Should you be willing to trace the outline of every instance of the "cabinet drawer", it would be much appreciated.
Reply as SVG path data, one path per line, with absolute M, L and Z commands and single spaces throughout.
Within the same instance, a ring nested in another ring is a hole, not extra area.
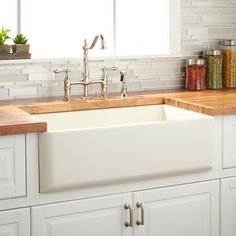
M 25 135 L 11 135 L 9 136 L 0 136 L 0 199 L 4 199 L 9 198 L 24 196 L 26 195 L 25 178 Z
M 5 211 L 0 211 L 0 236 L 30 236 L 30 209 L 28 208 L 25 208 L 21 209 Z
M 223 119 L 223 168 L 231 168 L 236 167 L 236 115 L 230 115 L 228 116 L 224 116 Z

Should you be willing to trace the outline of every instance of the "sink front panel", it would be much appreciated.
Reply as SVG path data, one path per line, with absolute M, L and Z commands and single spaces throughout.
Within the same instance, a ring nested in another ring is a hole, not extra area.
M 183 173 L 210 169 L 213 155 L 213 148 L 214 118 L 204 116 L 200 119 L 190 120 L 174 120 L 166 122 L 155 122 L 144 124 L 124 125 L 83 129 L 67 130 L 48 132 L 39 134 L 40 183 L 40 192 L 55 191 L 76 188 L 81 188 L 93 186 L 142 180 Z

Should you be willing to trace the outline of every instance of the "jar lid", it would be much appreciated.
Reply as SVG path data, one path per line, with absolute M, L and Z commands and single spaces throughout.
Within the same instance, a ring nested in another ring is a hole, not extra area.
M 204 52 L 204 55 L 213 56 L 218 56 L 222 55 L 222 51 L 217 49 L 215 50 L 208 50 Z
M 196 62 L 197 65 L 205 65 L 205 60 L 203 59 L 197 59 Z
M 220 45 L 227 46 L 236 46 L 236 40 L 222 40 L 221 42 L 220 40 Z
M 205 65 L 205 60 L 203 59 L 189 59 L 187 60 L 187 64 L 188 66 L 195 65 L 200 65 L 198 66 L 202 65 Z

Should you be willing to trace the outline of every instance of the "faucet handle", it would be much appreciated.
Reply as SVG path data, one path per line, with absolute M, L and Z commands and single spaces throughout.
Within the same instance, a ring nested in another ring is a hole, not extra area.
M 118 68 L 114 66 L 112 67 L 104 67 L 100 68 L 104 74 L 106 71 L 116 71 Z
M 57 74 L 60 73 L 65 73 L 66 75 L 66 79 L 69 79 L 69 73 L 71 70 L 67 68 L 67 69 L 58 70 L 58 69 L 53 70 L 53 73 Z
M 56 74 L 61 73 L 65 73 L 66 77 L 65 75 L 64 84 L 64 97 L 66 101 L 70 101 L 71 97 L 71 81 L 69 77 L 69 72 L 71 71 L 70 69 L 66 69 L 60 70 L 55 69 L 53 72 Z

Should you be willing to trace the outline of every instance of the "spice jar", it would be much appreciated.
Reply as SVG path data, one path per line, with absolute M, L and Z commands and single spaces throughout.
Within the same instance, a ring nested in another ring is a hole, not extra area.
M 206 88 L 205 83 L 205 61 L 202 59 L 190 59 L 187 61 L 186 70 L 186 84 L 185 88 L 189 90 L 203 90 Z
M 204 52 L 204 57 L 206 65 L 206 88 L 211 89 L 220 89 L 223 87 L 222 78 L 222 63 L 223 59 L 222 52 L 221 50 L 208 50 Z
M 235 88 L 236 86 L 236 40 L 225 40 L 220 42 L 220 46 L 222 50 L 223 54 L 223 86 L 226 88 Z

